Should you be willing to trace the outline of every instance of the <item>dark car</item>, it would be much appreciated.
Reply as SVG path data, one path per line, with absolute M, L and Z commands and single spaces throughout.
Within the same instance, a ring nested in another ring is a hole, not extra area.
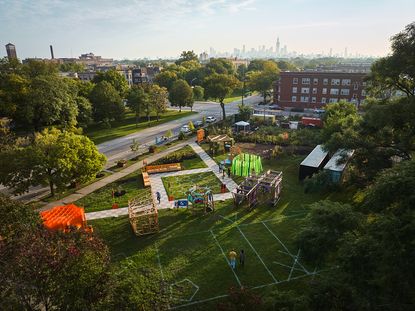
M 271 110 L 282 110 L 282 108 L 280 106 L 276 105 L 270 105 L 268 108 Z
M 199 120 L 198 120 L 193 123 L 194 125 L 194 126 L 198 128 L 198 127 L 202 127 L 203 126 L 203 122 Z

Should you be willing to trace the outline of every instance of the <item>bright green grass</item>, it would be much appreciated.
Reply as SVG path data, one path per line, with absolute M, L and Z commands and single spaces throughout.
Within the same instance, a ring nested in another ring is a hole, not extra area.
M 133 173 L 112 183 L 105 186 L 86 196 L 75 202 L 75 204 L 79 205 L 84 207 L 86 212 L 93 212 L 112 208 L 113 201 L 119 205 L 119 207 L 124 207 L 128 206 L 128 200 L 129 200 L 139 195 L 142 195 L 150 193 L 150 188 L 144 188 L 143 182 L 141 174 Z M 114 191 L 121 190 L 125 190 L 126 194 L 113 200 L 112 195 L 113 189 Z
M 115 121 L 111 123 L 111 128 L 103 128 L 102 125 L 96 124 L 97 125 L 92 125 L 86 129 L 85 133 L 94 143 L 99 144 L 103 142 L 121 137 L 133 133 L 140 131 L 146 128 L 159 125 L 170 121 L 179 119 L 196 113 L 187 111 L 185 112 L 180 112 L 176 110 L 169 110 L 162 114 L 158 122 L 153 115 L 150 122 L 146 121 L 146 118 L 141 117 L 139 122 L 136 127 L 136 119 L 134 113 L 128 113 L 124 119 L 119 121 Z
M 155 165 L 163 162 L 164 159 L 169 157 L 170 156 L 175 153 L 180 153 L 185 152 L 190 154 L 190 153 L 194 155 L 194 158 L 190 159 L 186 159 L 181 162 L 180 161 L 182 170 L 188 170 L 202 168 L 206 168 L 207 166 L 204 162 L 196 153 L 191 146 L 188 145 L 184 147 L 167 155 L 151 164 Z
M 186 198 L 186 192 L 190 189 L 195 185 L 202 187 L 206 187 L 210 188 L 213 194 L 220 193 L 220 189 L 221 183 L 220 181 L 213 172 L 203 172 L 203 173 L 164 177 L 162 178 L 163 184 L 165 188 L 168 195 L 172 196 L 176 199 L 182 199 Z
M 94 226 L 94 231 L 108 243 L 114 262 L 125 264 L 128 258 L 138 266 L 150 266 L 156 271 L 161 271 L 156 260 L 159 256 L 165 282 L 173 287 L 171 306 L 179 306 L 187 303 L 183 299 L 188 299 L 193 292 L 189 284 L 183 283 L 180 291 L 173 284 L 187 278 L 199 286 L 199 290 L 193 298 L 192 303 L 227 294 L 229 287 L 238 285 L 237 279 L 227 264 L 220 247 L 226 256 L 233 247 L 237 250 L 244 249 L 246 253 L 246 267 L 237 266 L 236 274 L 242 285 L 251 288 L 259 294 L 265 297 L 275 290 L 295 290 L 301 292 L 306 286 L 310 286 L 313 277 L 305 273 L 326 268 L 302 261 L 301 255 L 298 263 L 292 269 L 294 261 L 292 256 L 298 255 L 298 248 L 295 242 L 295 235 L 309 209 L 307 204 L 326 198 L 342 201 L 354 194 L 350 191 L 330 194 L 305 194 L 298 178 L 298 166 L 304 157 L 294 156 L 263 162 L 264 167 L 283 171 L 283 189 L 281 199 L 276 207 L 270 207 L 266 204 L 259 205 L 250 212 L 242 208 L 234 209 L 232 200 L 215 203 L 216 212 L 207 214 L 200 210 L 186 209 L 159 211 L 160 233 L 138 238 L 132 233 L 127 217 L 105 219 L 88 222 Z M 185 306 L 179 310 L 214 310 L 219 298 L 206 303 Z M 161 272 L 153 276 L 162 281 Z M 274 279 L 282 282 L 274 285 Z

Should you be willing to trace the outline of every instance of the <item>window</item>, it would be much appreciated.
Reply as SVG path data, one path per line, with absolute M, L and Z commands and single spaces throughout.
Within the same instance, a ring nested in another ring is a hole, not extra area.
M 340 79 L 331 79 L 331 85 L 340 85 Z
M 339 93 L 339 89 L 335 88 L 331 88 L 333 89 L 330 89 L 330 95 L 338 95 Z
M 296 102 L 297 100 L 297 96 L 292 96 L 292 102 Z
M 359 87 L 357 82 L 354 82 L 353 87 L 354 90 L 358 90 L 358 86 Z
M 323 78 L 323 83 L 324 85 L 328 85 L 328 80 L 326 77 L 324 80 Z
M 326 102 L 326 98 L 324 97 L 321 98 L 321 103 L 325 104 Z
M 293 84 L 298 84 L 298 78 L 293 78 Z
M 342 82 L 342 86 L 350 86 L 351 84 L 351 79 L 343 79 Z
M 292 93 L 297 93 L 297 87 L 293 87 L 292 89 Z
M 348 89 L 341 89 L 341 90 L 340 94 L 343 95 L 349 95 L 350 94 L 350 90 Z
M 313 80 L 313 84 L 316 85 L 318 84 L 318 78 L 314 78 Z
M 302 78 L 302 84 L 310 84 L 310 78 Z
M 361 94 L 362 96 L 366 96 L 366 91 L 364 90 L 362 90 Z
M 338 99 L 336 98 L 330 98 L 329 101 L 329 103 L 334 103 L 338 102 Z
M 313 88 L 312 91 L 313 94 L 317 94 L 317 88 Z
M 327 94 L 327 88 L 323 88 L 322 90 L 322 94 Z
M 308 102 L 309 101 L 309 97 L 307 96 L 301 96 L 301 102 Z
M 301 88 L 301 94 L 309 94 L 310 89 L 308 88 Z
M 312 97 L 311 100 L 312 103 L 316 103 L 316 97 Z

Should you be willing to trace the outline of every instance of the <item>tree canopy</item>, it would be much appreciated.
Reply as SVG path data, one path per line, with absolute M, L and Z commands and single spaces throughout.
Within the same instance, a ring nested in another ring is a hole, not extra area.
M 95 85 L 90 95 L 90 100 L 93 105 L 93 117 L 95 121 L 114 120 L 118 120 L 124 117 L 125 108 L 121 98 L 117 91 L 108 81 L 102 81 Z
M 172 87 L 169 93 L 169 99 L 171 103 L 172 106 L 176 106 L 179 107 L 180 112 L 181 111 L 181 107 L 185 106 L 192 107 L 193 105 L 193 91 L 192 89 L 185 80 L 177 80 L 177 81 L 173 83 Z
M 125 95 L 128 90 L 129 86 L 127 81 L 124 76 L 114 69 L 113 69 L 103 72 L 101 71 L 97 72 L 96 76 L 94 77 L 93 82 L 97 84 L 100 82 L 105 81 L 111 84 L 119 94 L 122 98 Z

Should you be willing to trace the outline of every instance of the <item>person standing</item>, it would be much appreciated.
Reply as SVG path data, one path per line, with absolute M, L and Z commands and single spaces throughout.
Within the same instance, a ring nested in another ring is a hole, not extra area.
M 158 202 L 159 205 L 161 201 L 161 196 L 160 192 L 157 191 L 156 193 L 156 197 Z
M 245 259 L 245 254 L 243 249 L 240 250 L 239 259 L 240 264 L 243 268 L 244 265 Z
M 230 178 L 231 174 L 231 169 L 232 168 L 228 167 L 227 172 L 228 178 Z
M 237 254 L 233 248 L 229 253 L 229 257 L 230 265 L 232 269 L 236 269 L 236 262 Z

